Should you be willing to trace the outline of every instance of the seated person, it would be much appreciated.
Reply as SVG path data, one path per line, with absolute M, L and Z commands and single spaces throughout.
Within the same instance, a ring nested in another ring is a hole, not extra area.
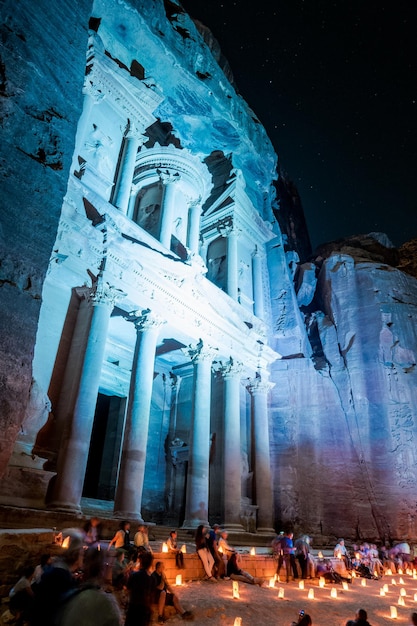
M 145 524 L 141 524 L 138 526 L 138 530 L 134 536 L 134 546 L 137 548 L 138 552 L 148 552 L 152 554 L 152 550 L 149 544 L 149 539 L 147 530 Z
M 346 626 L 370 626 L 369 622 L 367 620 L 367 614 L 366 610 L 362 609 L 358 609 L 355 615 L 355 619 L 353 620 L 349 620 L 346 624 Z
M 265 582 L 260 578 L 254 577 L 249 573 L 241 569 L 241 557 L 239 553 L 234 552 L 230 557 L 227 564 L 227 576 L 234 580 L 250 584 L 262 586 Z
M 166 578 L 164 571 L 165 567 L 163 562 L 159 561 L 155 564 L 155 569 L 152 575 L 155 581 L 155 602 L 158 606 L 158 623 L 165 623 L 164 612 L 165 606 L 173 606 L 183 619 L 193 619 L 193 614 L 189 611 L 187 611 L 182 607 L 178 598 L 169 584 Z
M 176 566 L 179 569 L 184 569 L 184 561 L 183 554 L 180 548 L 178 548 L 177 541 L 177 532 L 172 529 L 167 540 L 168 551 L 175 554 Z
M 34 572 L 34 566 L 28 566 L 23 571 L 21 577 L 10 591 L 9 594 L 9 608 L 11 613 L 16 616 L 16 624 L 21 624 L 26 621 L 30 620 L 34 601 L 34 591 L 32 590 L 31 583 Z

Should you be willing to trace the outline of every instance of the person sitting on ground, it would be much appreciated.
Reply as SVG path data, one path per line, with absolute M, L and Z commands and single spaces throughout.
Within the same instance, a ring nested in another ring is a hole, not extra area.
M 213 569 L 215 578 L 224 578 L 225 574 L 225 566 L 221 555 L 218 551 L 218 532 L 220 528 L 219 524 L 214 524 L 212 528 L 208 531 L 207 544 L 209 549 L 213 557 L 214 561 L 214 565 Z
M 347 570 L 351 570 L 352 568 L 352 564 L 349 557 L 348 551 L 345 545 L 345 541 L 342 537 L 341 539 L 339 539 L 334 549 L 334 557 L 343 560 L 345 564 Z
M 165 623 L 164 612 L 165 606 L 173 606 L 178 614 L 180 614 L 183 619 L 193 619 L 193 615 L 190 611 L 186 611 L 181 605 L 177 595 L 174 592 L 167 580 L 165 573 L 165 566 L 163 562 L 159 561 L 155 564 L 155 569 L 152 575 L 155 581 L 155 590 L 154 601 L 158 606 L 158 623 Z
M 144 552 L 148 552 L 152 554 L 152 550 L 149 544 L 149 538 L 147 530 L 145 524 L 139 524 L 138 529 L 134 536 L 134 544 L 137 549 L 139 553 Z
M 55 626 L 55 615 L 63 597 L 67 595 L 69 591 L 78 586 L 79 581 L 77 574 L 83 565 L 84 551 L 83 547 L 84 543 L 84 537 L 82 531 L 77 528 L 70 528 L 62 531 L 62 540 L 61 554 L 54 560 L 49 568 L 45 570 L 36 588 L 32 626 Z
M 304 610 L 300 610 L 298 620 L 297 622 L 292 622 L 291 626 L 312 626 L 312 619 L 310 615 L 306 614 Z
M 52 566 L 52 557 L 50 553 L 45 553 L 41 555 L 40 562 L 35 568 L 32 581 L 32 588 L 36 593 L 36 586 L 40 581 L 43 574 L 46 570 Z
M 120 608 L 124 610 L 126 603 L 126 588 L 127 578 L 126 573 L 128 562 L 126 558 L 126 553 L 124 549 L 119 549 L 116 554 L 116 558 L 112 567 L 112 581 L 113 591 Z
M 207 538 L 208 531 L 206 527 L 202 524 L 197 527 L 195 538 L 196 548 L 197 553 L 199 557 L 202 562 L 205 573 L 206 574 L 205 579 L 211 582 L 217 582 L 212 572 L 214 563 L 214 559 L 208 547 Z
M 248 572 L 242 569 L 241 568 L 241 557 L 239 553 L 235 552 L 230 555 L 227 565 L 227 576 L 234 580 L 250 584 L 262 586 L 264 585 L 264 581 L 260 578 L 254 577 Z
M 103 583 L 105 564 L 104 560 L 105 556 L 98 548 L 89 548 L 84 557 L 83 569 L 84 575 L 82 584 L 62 601 L 55 619 L 56 626 L 89 626 L 93 624 L 97 626 L 120 626 L 122 622 L 120 610 L 116 598 L 110 593 L 106 593 L 101 587 Z
M 108 547 L 109 551 L 113 544 L 116 550 L 122 548 L 129 552 L 131 547 L 130 540 L 130 522 L 126 521 L 121 521 L 120 524 L 119 529 L 109 543 Z
M 129 591 L 129 600 L 126 613 L 125 626 L 147 626 L 151 623 L 152 611 L 152 603 L 154 598 L 155 586 L 155 580 L 151 575 L 151 570 L 153 562 L 153 555 L 148 552 L 144 552 L 139 555 L 140 565 L 140 569 L 131 573 L 127 581 L 127 587 Z
M 224 554 L 228 559 L 235 551 L 235 550 L 228 542 L 228 534 L 227 530 L 221 530 L 220 533 L 220 537 L 218 541 L 218 551 Z
M 369 622 L 367 620 L 367 614 L 366 610 L 362 609 L 358 609 L 355 615 L 355 619 L 347 621 L 346 626 L 370 626 Z
M 23 569 L 22 575 L 17 582 L 9 592 L 9 611 L 15 616 L 17 625 L 23 624 L 26 621 L 30 621 L 32 614 L 34 602 L 34 592 L 32 588 L 31 583 L 35 568 L 32 566 L 28 566 Z
M 100 542 L 101 538 L 102 530 L 102 525 L 98 517 L 93 517 L 83 525 L 84 538 L 85 544 L 87 548 L 93 547 L 93 548 L 97 547 Z
M 177 532 L 174 530 L 172 530 L 169 535 L 167 542 L 168 552 L 175 554 L 176 566 L 179 569 L 184 569 L 184 559 L 183 554 L 180 548 L 178 548 L 177 541 Z

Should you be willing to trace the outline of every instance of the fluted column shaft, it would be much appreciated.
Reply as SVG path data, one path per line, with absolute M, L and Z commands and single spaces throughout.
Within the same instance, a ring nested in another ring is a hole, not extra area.
M 262 280 L 262 258 L 260 252 L 256 249 L 252 257 L 252 270 L 253 290 L 254 310 L 254 314 L 261 319 L 265 318 L 264 317 L 264 300 Z
M 190 435 L 190 448 L 188 466 L 184 528 L 195 528 L 200 524 L 208 524 L 209 475 L 210 431 L 211 387 L 211 368 L 213 352 L 201 343 L 196 348 L 192 348 L 189 353 L 194 363 L 194 374 L 192 420 Z
M 251 394 L 252 398 L 253 436 L 254 452 L 254 470 L 256 503 L 258 507 L 257 532 L 274 533 L 273 522 L 273 498 L 271 476 L 268 415 L 267 396 L 274 384 L 264 381 L 257 377 L 248 385 L 248 389 Z
M 199 204 L 193 204 L 189 209 L 188 236 L 188 247 L 193 254 L 198 254 L 199 248 L 200 225 L 201 207 Z
M 170 249 L 173 225 L 174 210 L 175 184 L 181 177 L 178 175 L 159 172 L 160 178 L 163 185 L 163 195 L 161 209 L 161 218 L 160 241 L 166 248 Z
M 73 511 L 80 511 L 80 504 L 88 457 L 102 366 L 110 316 L 115 302 L 115 291 L 107 286 L 100 285 L 92 290 L 90 297 L 90 302 L 93 307 L 88 335 L 79 382 L 79 386 L 72 416 L 68 417 L 63 435 L 57 465 L 57 474 L 54 480 L 49 506 L 55 508 Z
M 232 359 L 224 366 L 221 371 L 223 375 L 225 384 L 224 403 L 224 522 L 226 527 L 231 530 L 243 530 L 240 519 L 241 507 L 241 443 L 240 420 L 240 378 L 243 367 L 241 363 L 234 363 Z
M 135 166 L 137 152 L 141 141 L 132 126 L 125 135 L 123 148 L 115 193 L 113 200 L 113 204 L 125 214 L 127 215 Z
M 161 321 L 147 311 L 141 313 L 132 313 L 129 319 L 135 323 L 137 336 L 132 367 L 128 404 L 120 470 L 115 499 L 114 511 L 116 516 L 128 519 L 142 520 L 141 507 L 146 461 L 146 452 L 148 436 L 156 345 Z

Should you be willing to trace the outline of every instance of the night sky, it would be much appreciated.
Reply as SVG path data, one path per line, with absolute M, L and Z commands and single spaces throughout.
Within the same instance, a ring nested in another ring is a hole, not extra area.
M 279 157 L 280 165 L 297 186 L 305 212 L 313 247 L 320 243 L 355 234 L 377 231 L 385 232 L 396 246 L 417 235 L 416 154 L 417 148 L 417 39 L 415 22 L 411 17 L 412 3 L 369 0 L 251 0 L 184 0 L 182 4 L 189 14 L 209 27 L 230 64 L 239 91 L 265 127 Z

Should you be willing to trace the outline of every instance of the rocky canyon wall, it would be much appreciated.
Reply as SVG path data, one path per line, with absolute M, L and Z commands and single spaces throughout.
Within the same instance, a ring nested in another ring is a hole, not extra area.
M 1 105 L 0 282 L 0 399 L 1 407 L 0 476 L 4 475 L 17 434 L 25 430 L 27 420 L 46 420 L 48 405 L 44 390 L 32 389 L 32 363 L 43 284 L 56 235 L 59 217 L 68 179 L 77 125 L 81 110 L 88 21 L 91 9 L 91 1 L 61 2 L 53 6 L 44 0 L 5 1 L 1 7 L 1 70 L 0 93 Z
M 415 483 L 417 470 L 417 393 L 416 350 L 417 280 L 388 264 L 383 257 L 367 252 L 368 238 L 361 249 L 345 246 L 336 250 L 327 249 L 325 257 L 317 257 L 314 263 L 305 265 L 297 289 L 304 299 L 301 306 L 313 351 L 312 358 L 285 359 L 275 364 L 273 378 L 276 383 L 273 393 L 272 433 L 277 517 L 283 523 L 292 520 L 301 530 L 331 536 L 339 535 L 354 538 L 417 538 L 417 503 Z M 387 247 L 385 256 L 392 259 L 396 251 Z

